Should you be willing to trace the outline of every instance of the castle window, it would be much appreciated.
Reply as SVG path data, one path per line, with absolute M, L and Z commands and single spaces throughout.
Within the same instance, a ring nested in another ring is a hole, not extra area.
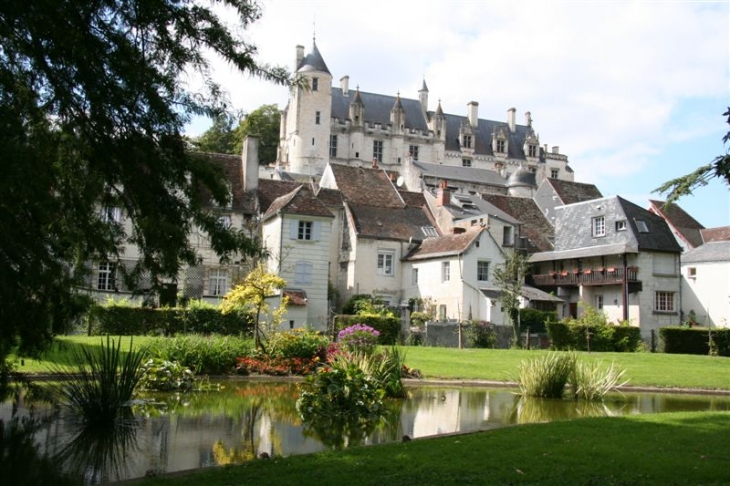
M 330 135 L 329 154 L 330 157 L 336 157 L 337 155 L 337 135 Z
M 529 145 L 528 148 L 528 156 L 531 157 L 537 157 L 537 146 L 535 145 Z
M 414 160 L 418 160 L 419 158 L 419 147 L 416 145 L 410 145 L 409 148 L 409 156 L 413 158 Z
M 321 113 L 320 111 L 316 111 L 315 116 L 315 122 L 316 124 L 320 124 Z
M 464 148 L 471 148 L 472 144 L 472 136 L 470 135 L 464 135 L 462 136 L 463 140 L 463 144 L 462 144 Z
M 318 78 L 316 77 L 315 76 L 312 80 L 312 91 L 318 91 Z
M 373 160 L 375 160 L 378 162 L 382 162 L 383 154 L 383 142 L 376 139 L 373 143 Z
M 559 169 L 551 169 L 550 174 L 550 178 L 554 179 L 558 179 L 559 175 Z
M 465 167 L 472 167 L 472 159 L 467 158 L 463 158 L 462 161 L 462 166 Z
M 497 153 L 505 153 L 505 141 L 503 140 L 497 140 L 496 143 L 496 149 Z

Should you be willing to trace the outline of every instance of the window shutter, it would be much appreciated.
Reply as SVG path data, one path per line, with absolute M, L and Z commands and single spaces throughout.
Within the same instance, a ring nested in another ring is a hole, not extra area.
M 290 225 L 290 239 L 297 239 L 298 237 L 298 231 L 299 221 L 297 220 L 291 220 Z
M 321 222 L 319 221 L 314 221 L 312 227 L 312 240 L 315 241 L 319 241 L 320 239 L 321 227 Z

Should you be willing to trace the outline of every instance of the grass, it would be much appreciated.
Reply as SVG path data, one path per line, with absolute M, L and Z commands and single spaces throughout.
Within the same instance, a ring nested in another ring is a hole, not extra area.
M 375 485 L 452 484 L 593 484 L 598 485 L 633 484 L 727 484 L 730 459 L 724 452 L 730 447 L 730 413 L 677 413 L 606 418 L 591 418 L 572 421 L 519 426 L 472 434 L 419 440 L 403 443 L 353 448 L 342 451 L 255 461 L 241 465 L 209 469 L 174 477 L 142 480 L 139 484 L 153 486 L 174 485 L 178 486 L 205 485 L 214 486 L 252 484 L 282 485 L 297 484 L 305 477 L 320 485 L 341 484 Z
M 719 357 L 654 353 L 593 353 L 577 352 L 578 357 L 585 360 L 601 360 L 605 362 L 615 362 L 618 367 L 626 371 L 623 379 L 629 379 L 629 386 L 651 386 L 669 388 L 688 388 L 730 390 L 729 358 Z M 520 361 L 548 353 L 548 350 L 529 350 L 461 349 L 414 346 L 405 348 L 407 365 L 420 370 L 425 378 L 459 380 L 515 381 Z M 26 358 L 24 366 L 19 366 L 19 371 L 27 373 L 46 373 L 52 364 L 62 364 L 70 349 L 76 346 L 100 346 L 102 337 L 65 336 L 57 338 L 53 348 L 39 360 Z M 136 348 L 146 346 L 153 337 L 135 336 L 133 341 Z M 128 346 L 130 337 L 122 337 L 122 347 Z

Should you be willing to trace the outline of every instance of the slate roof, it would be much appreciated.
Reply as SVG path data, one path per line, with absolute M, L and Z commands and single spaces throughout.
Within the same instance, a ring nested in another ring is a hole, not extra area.
M 483 228 L 477 228 L 466 232 L 457 234 L 450 234 L 442 236 L 424 239 L 421 244 L 407 255 L 403 259 L 410 261 L 424 260 L 462 254 L 469 249 L 484 230 Z
M 520 230 L 520 237 L 527 237 L 528 243 L 526 250 L 529 252 L 548 251 L 553 250 L 553 244 L 551 240 L 555 233 L 552 227 L 542 212 L 533 199 L 502 195 L 490 194 L 481 194 L 484 199 L 509 215 L 522 222 Z
M 376 206 L 383 208 L 403 208 L 405 204 L 386 172 L 380 169 L 357 167 L 331 163 L 330 166 L 336 181 L 337 187 L 341 192 L 345 201 L 352 204 Z
M 664 219 L 629 201 L 617 196 L 615 197 L 621 205 L 629 223 L 638 241 L 638 245 L 639 250 L 648 250 L 674 252 L 681 252 L 681 248 Z M 647 225 L 649 232 L 641 232 L 637 226 L 638 220 L 643 220 Z
M 730 262 L 730 240 L 723 240 L 721 241 L 713 241 L 689 250 L 682 255 L 682 264 L 695 263 L 724 262 Z
M 704 227 L 677 204 L 665 205 L 665 201 L 649 200 L 650 206 L 649 210 L 662 217 L 671 225 L 692 248 L 701 245 L 703 241 L 701 231 Z
M 526 159 L 523 147 L 525 140 L 531 132 L 533 128 L 523 125 L 515 125 L 515 133 L 511 132 L 506 121 L 502 122 L 483 119 L 479 119 L 476 127 L 472 127 L 473 133 L 474 153 L 478 155 L 494 155 L 492 148 L 492 134 L 497 132 L 502 128 L 508 141 L 507 152 L 508 158 L 521 159 Z M 460 151 L 460 145 L 458 139 L 461 125 L 467 122 L 467 116 L 461 116 L 449 114 L 445 114 L 446 128 L 446 150 L 453 151 Z
M 331 116 L 338 119 L 342 122 L 350 118 L 350 105 L 355 98 L 359 96 L 359 100 L 363 106 L 363 121 L 367 124 L 373 123 L 385 126 L 391 123 L 390 119 L 391 111 L 398 101 L 397 96 L 392 96 L 370 93 L 358 90 L 351 92 L 347 97 L 343 94 L 342 89 L 333 87 L 331 91 Z M 404 123 L 406 129 L 428 132 L 428 123 L 419 100 L 404 98 L 400 98 L 400 104 L 405 114 Z
M 702 238 L 704 243 L 715 241 L 725 241 L 730 240 L 730 226 L 724 226 L 722 227 L 709 228 L 700 230 Z
M 297 67 L 297 72 L 311 72 L 309 71 L 323 72 L 331 75 L 329 70 L 316 45 L 316 42 L 313 42 L 313 47 L 311 52 L 305 56 Z
M 492 170 L 440 164 L 422 162 L 414 160 L 413 165 L 422 172 L 423 176 L 449 180 L 468 182 L 495 186 L 503 188 L 507 188 L 507 180 L 501 176 L 498 172 Z
M 557 179 L 548 178 L 544 180 L 552 187 L 562 203 L 563 204 L 570 204 L 590 200 L 603 198 L 603 196 L 595 185 Z
M 469 195 L 460 193 L 458 194 L 451 194 L 450 199 L 450 203 L 443 206 L 452 216 L 456 220 L 463 220 L 473 218 L 480 215 L 486 215 L 500 219 L 505 222 L 515 225 L 521 224 L 521 221 L 513 217 L 493 204 L 476 195 Z

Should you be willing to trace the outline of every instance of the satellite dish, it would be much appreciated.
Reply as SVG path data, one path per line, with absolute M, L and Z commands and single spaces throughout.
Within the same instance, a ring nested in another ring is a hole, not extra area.
M 399 176 L 396 181 L 396 183 L 397 187 L 401 187 L 403 185 L 404 181 L 404 180 L 403 176 Z

